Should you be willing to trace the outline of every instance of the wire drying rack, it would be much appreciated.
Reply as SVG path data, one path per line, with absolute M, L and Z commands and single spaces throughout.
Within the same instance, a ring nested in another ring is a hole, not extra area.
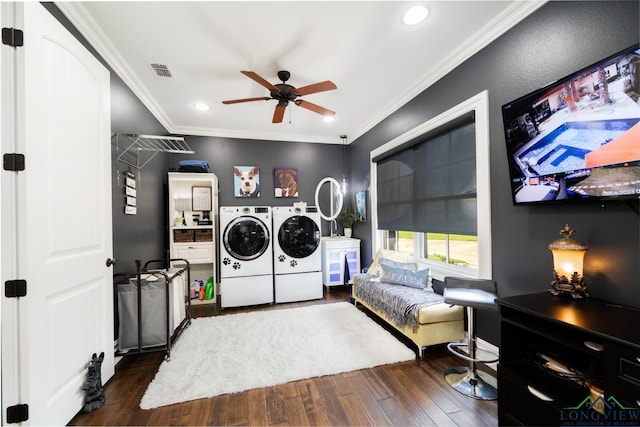
M 137 169 L 141 169 L 147 164 L 159 153 L 188 154 L 194 154 L 194 152 L 185 141 L 183 137 L 147 135 L 135 134 L 119 134 L 117 133 L 113 135 L 115 142 L 117 153 L 117 160 Z

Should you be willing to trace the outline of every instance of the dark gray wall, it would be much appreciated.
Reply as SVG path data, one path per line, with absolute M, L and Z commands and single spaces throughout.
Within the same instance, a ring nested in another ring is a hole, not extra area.
M 171 155 L 171 168 L 177 168 L 179 160 L 207 160 L 210 165 L 210 171 L 218 177 L 220 190 L 219 206 L 249 205 L 278 206 L 289 206 L 296 202 L 305 202 L 310 206 L 315 204 L 315 190 L 319 181 L 326 176 L 338 177 L 342 176 L 342 145 L 289 142 L 187 136 L 186 141 L 197 154 L 191 155 Z M 235 197 L 233 166 L 258 166 L 260 170 L 261 196 L 257 198 Z M 274 168 L 285 168 L 292 167 L 298 169 L 299 196 L 295 198 L 274 198 Z M 323 232 L 328 235 L 328 225 L 323 221 Z
M 118 153 L 114 137 L 112 144 L 113 253 L 118 262 L 113 272 L 135 272 L 135 260 L 165 259 L 168 246 L 167 225 L 167 171 L 177 168 L 179 160 L 207 160 L 219 180 L 219 205 L 249 205 L 282 206 L 291 205 L 295 202 L 305 202 L 309 205 L 315 205 L 315 189 L 318 182 L 326 176 L 340 177 L 342 173 L 343 149 L 341 145 L 318 144 L 191 136 L 186 136 L 185 140 L 196 154 L 192 155 L 179 155 L 159 154 L 139 171 L 117 160 Z M 112 134 L 136 134 L 167 135 L 167 131 L 52 3 L 42 4 L 111 71 L 111 106 Z M 261 167 L 261 198 L 236 198 L 233 192 L 233 166 L 250 166 Z M 273 172 L 275 167 L 294 167 L 298 169 L 299 196 L 295 198 L 275 198 Z M 132 171 L 138 180 L 137 199 L 137 215 L 124 215 L 125 198 L 123 174 L 128 170 Z M 328 224 L 323 221 L 323 235 L 329 234 Z M 120 138 L 124 143 L 126 149 L 126 139 Z
M 123 162 L 117 160 L 117 156 L 128 146 L 129 140 L 118 136 L 118 148 L 115 143 L 116 138 L 112 138 L 112 168 L 113 172 L 112 189 L 113 233 L 114 256 L 118 262 L 114 272 L 134 272 L 136 258 L 144 262 L 155 259 L 165 259 L 168 242 L 166 197 L 167 191 L 167 173 L 170 155 L 159 153 L 141 169 L 134 168 Z M 122 81 L 112 72 L 111 81 L 112 134 L 126 134 L 168 135 L 166 131 Z M 124 215 L 125 197 L 125 187 L 124 174 L 128 171 L 134 172 L 137 182 L 137 215 Z
M 637 1 L 549 2 L 489 46 L 478 53 L 350 145 L 351 190 L 356 191 L 369 189 L 369 152 L 399 135 L 484 90 L 488 90 L 490 103 L 492 243 L 493 271 L 501 296 L 545 291 L 549 286 L 552 266 L 548 243 L 558 237 L 560 228 L 567 222 L 577 231 L 576 238 L 590 245 L 585 264 L 585 275 L 593 296 L 617 303 L 640 307 L 640 232 L 637 201 L 632 203 L 634 210 L 623 202 L 567 206 L 514 207 L 511 202 L 506 153 L 501 118 L 501 105 L 638 42 L 639 8 Z M 141 171 L 137 217 L 124 217 L 123 188 L 115 175 L 123 168 L 114 160 L 113 212 L 114 254 L 119 260 L 117 271 L 130 270 L 136 258 L 144 260 L 163 256 L 166 245 L 166 172 L 182 158 L 208 160 L 219 179 L 221 205 L 247 204 L 276 206 L 291 204 L 290 200 L 273 198 L 273 167 L 295 166 L 300 172 L 300 196 L 297 200 L 313 204 L 315 184 L 324 176 L 341 177 L 342 154 L 340 146 L 203 137 L 187 137 L 187 141 L 197 153 L 191 156 L 160 155 Z M 166 134 L 162 127 L 116 76 L 112 74 L 112 132 Z M 233 165 L 258 165 L 262 170 L 262 197 L 255 199 L 234 198 L 232 169 Z M 482 313 L 478 323 L 479 335 L 498 345 L 496 314 Z M 370 263 L 371 244 L 370 223 L 356 223 L 353 234 L 362 239 L 363 267 Z M 47 6 L 67 27 L 76 32 L 53 6 Z
M 497 280 L 500 296 L 538 292 L 548 289 L 551 277 L 552 261 L 547 245 L 559 237 L 559 231 L 567 222 L 577 231 L 575 238 L 588 244 L 590 248 L 585 260 L 585 281 L 590 284 L 592 296 L 613 302 L 640 307 L 640 235 L 637 200 L 627 204 L 620 201 L 569 206 L 513 206 L 511 200 L 505 143 L 502 125 L 501 106 L 540 87 L 637 43 L 639 39 L 639 1 L 591 2 L 553 2 L 548 3 L 417 97 L 352 144 L 350 155 L 353 187 L 365 189 L 369 184 L 369 152 L 405 132 L 484 90 L 489 90 L 493 278 Z M 482 313 L 479 322 L 479 335 L 498 344 L 496 315 Z M 370 228 L 360 226 L 353 231 L 365 240 L 363 266 L 370 261 Z

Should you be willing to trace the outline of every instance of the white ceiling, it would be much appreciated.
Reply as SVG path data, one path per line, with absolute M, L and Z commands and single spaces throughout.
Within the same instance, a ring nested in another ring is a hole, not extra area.
M 402 21 L 403 12 L 418 2 L 390 1 L 216 1 L 64 2 L 56 4 L 171 134 L 196 135 L 307 142 L 341 143 L 340 135 L 347 135 L 347 142 L 353 141 L 448 72 L 524 18 L 544 2 L 535 1 L 423 1 L 430 11 L 428 19 L 417 26 L 406 26 Z M 298 87 L 330 79 L 337 85 L 337 90 L 307 95 L 301 98 L 336 112 L 335 121 L 327 124 L 318 114 L 289 103 L 283 123 L 271 124 L 276 100 L 224 105 L 221 100 L 267 96 L 269 91 L 239 71 L 254 71 L 273 84 L 279 83 L 277 70 L 288 70 L 291 74 L 289 84 Z M 167 65 L 173 77 L 158 77 L 151 69 L 151 63 Z M 204 112 L 194 110 L 197 102 L 209 103 L 211 110 Z

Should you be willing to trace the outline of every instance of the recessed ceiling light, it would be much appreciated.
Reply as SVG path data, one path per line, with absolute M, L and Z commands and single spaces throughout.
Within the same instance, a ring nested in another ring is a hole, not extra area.
M 204 103 L 198 103 L 194 106 L 197 110 L 202 111 L 208 111 L 210 110 L 210 106 Z
M 403 18 L 404 23 L 408 25 L 415 25 L 420 23 L 426 19 L 429 12 L 427 8 L 423 6 L 414 6 L 409 9 L 405 14 Z
M 323 121 L 326 122 L 333 122 L 335 120 L 335 116 L 331 115 L 327 115 L 323 117 Z

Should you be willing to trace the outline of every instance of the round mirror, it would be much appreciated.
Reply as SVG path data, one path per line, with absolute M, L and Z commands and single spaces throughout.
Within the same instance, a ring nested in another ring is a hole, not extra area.
M 315 203 L 322 219 L 329 221 L 336 219 L 342 210 L 343 202 L 343 195 L 340 189 L 340 183 L 335 179 L 331 177 L 326 177 L 321 180 L 316 187 L 315 196 Z

